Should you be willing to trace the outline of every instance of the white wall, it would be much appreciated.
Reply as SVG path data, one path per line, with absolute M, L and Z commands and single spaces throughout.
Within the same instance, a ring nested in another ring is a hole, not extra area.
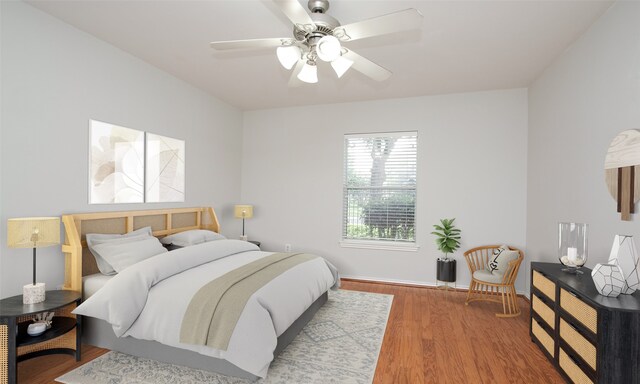
M 254 218 L 246 222 L 249 237 L 263 242 L 263 249 L 282 251 L 285 243 L 291 243 L 294 250 L 308 251 L 325 256 L 337 266 L 343 275 L 422 284 L 435 284 L 435 259 L 439 256 L 430 232 L 441 217 L 454 217 L 463 234 L 462 249 L 455 255 L 458 262 L 458 284 L 464 286 L 469 282 L 468 270 L 461 255 L 463 250 L 480 245 L 505 242 L 518 247 L 525 248 L 527 131 L 527 91 L 523 89 L 512 90 L 279 109 L 244 112 L 244 141 L 242 175 L 242 200 L 255 205 Z M 343 166 L 343 134 L 350 133 L 399 131 L 418 130 L 418 162 L 417 239 L 420 249 L 416 252 L 390 251 L 340 248 Z M 517 283 L 520 290 L 524 288 L 524 278 Z
M 221 217 L 223 232 L 236 237 L 240 232 L 232 218 L 231 207 L 240 195 L 240 171 L 242 131 L 242 112 L 108 44 L 70 26 L 21 2 L 3 2 L 1 6 L 1 78 L 2 82 L 1 151 L 1 205 L 0 243 L 6 244 L 6 218 L 33 216 L 57 216 L 66 213 L 111 210 L 150 209 L 156 207 L 213 205 Z M 178 204 L 88 205 L 88 122 L 90 118 L 186 140 L 186 202 Z M 27 249 L 8 249 L 3 245 L 0 249 L 0 298 L 20 294 L 23 286 L 31 281 L 31 251 Z M 38 249 L 38 279 L 52 289 L 63 282 L 63 257 L 58 247 Z
M 604 181 L 604 158 L 611 140 L 621 131 L 640 128 L 640 3 L 623 1 L 616 3 L 531 86 L 529 93 L 527 248 L 529 256 L 534 260 L 557 262 L 557 224 L 560 220 L 589 223 L 589 251 L 588 268 L 607 260 L 615 234 L 630 234 L 640 238 L 640 217 L 636 212 L 631 222 L 622 222 L 616 210 L 616 203 L 609 193 Z

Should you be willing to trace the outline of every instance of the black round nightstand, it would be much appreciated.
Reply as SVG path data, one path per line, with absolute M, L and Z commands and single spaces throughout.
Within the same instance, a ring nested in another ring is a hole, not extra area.
M 81 356 L 81 317 L 70 313 L 81 303 L 81 296 L 79 292 L 64 290 L 46 291 L 46 300 L 40 303 L 32 304 L 24 304 L 22 295 L 15 296 L 0 300 L 0 361 L 4 360 L 8 363 L 6 367 L 7 372 L 2 371 L 6 368 L 0 365 L 0 377 L 6 376 L 9 384 L 17 384 L 17 362 L 44 355 L 61 353 L 72 355 L 79 361 Z M 26 329 L 36 315 L 44 312 L 54 312 L 51 328 L 38 336 L 29 336 Z

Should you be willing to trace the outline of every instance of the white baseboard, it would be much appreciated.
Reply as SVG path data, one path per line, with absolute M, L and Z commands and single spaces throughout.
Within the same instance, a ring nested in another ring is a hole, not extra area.
M 339 277 L 349 279 L 370 281 L 384 283 L 390 283 L 412 285 L 428 287 L 435 287 L 443 284 L 437 284 L 433 282 L 415 281 L 411 280 L 391 279 L 375 277 L 370 277 L 354 275 L 342 275 Z M 517 294 L 522 295 L 529 298 L 528 292 L 524 291 L 516 290 Z M 458 284 L 454 287 L 462 289 L 468 289 L 470 285 L 464 285 Z

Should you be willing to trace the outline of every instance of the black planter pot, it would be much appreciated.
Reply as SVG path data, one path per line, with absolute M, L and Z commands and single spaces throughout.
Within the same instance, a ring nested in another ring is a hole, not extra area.
M 452 259 L 448 259 L 448 261 L 441 259 L 437 259 L 437 280 L 445 282 L 456 282 L 456 260 Z

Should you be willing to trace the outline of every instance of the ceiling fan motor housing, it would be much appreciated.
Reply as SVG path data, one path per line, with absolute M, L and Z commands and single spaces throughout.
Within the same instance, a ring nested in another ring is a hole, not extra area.
M 311 46 L 321 38 L 327 35 L 333 35 L 333 30 L 341 25 L 339 21 L 331 16 L 324 13 L 313 13 L 309 15 L 317 28 L 311 32 L 300 28 L 298 26 L 294 26 L 294 35 L 296 39 L 301 42 L 307 41 Z
M 308 6 L 309 10 L 313 13 L 324 13 L 328 10 L 330 5 L 328 0 L 309 0 L 308 2 Z

